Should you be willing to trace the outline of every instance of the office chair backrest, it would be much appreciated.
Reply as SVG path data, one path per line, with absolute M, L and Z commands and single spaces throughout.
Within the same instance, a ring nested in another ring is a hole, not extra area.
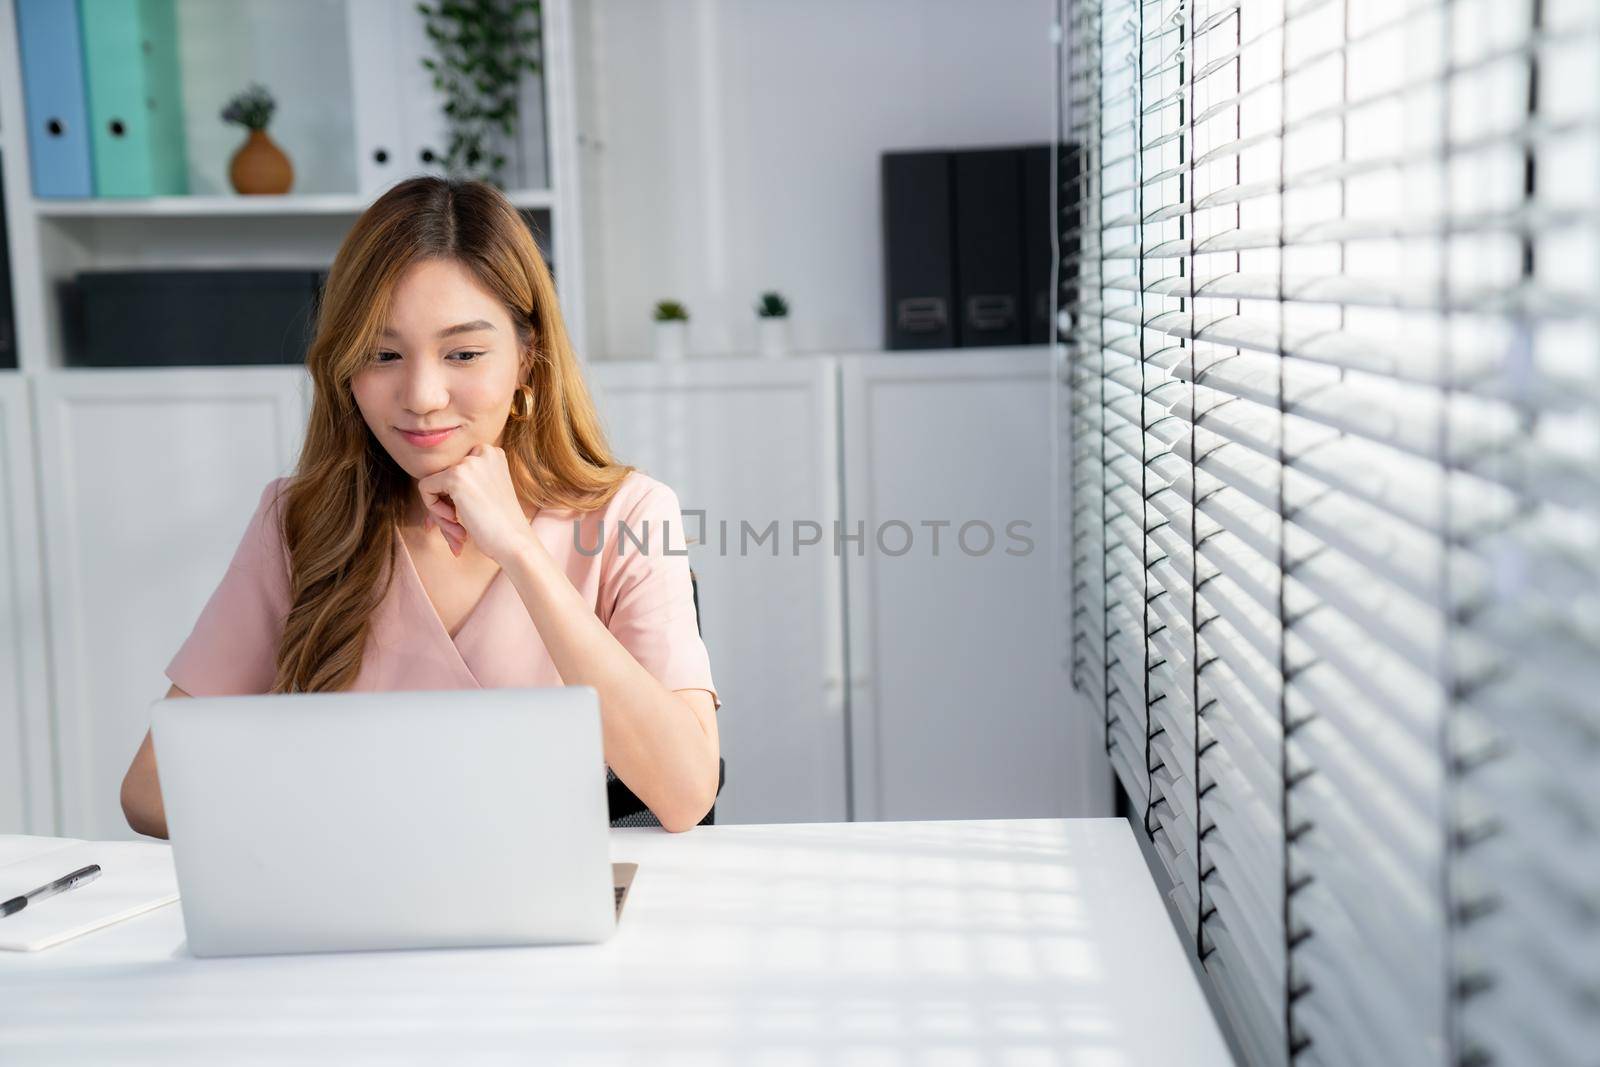
M 614 827 L 635 826 L 660 826 L 659 821 L 643 802 L 607 767 L 607 787 L 610 810 L 610 825 Z M 696 614 L 697 632 L 703 633 L 698 602 L 698 590 L 697 577 L 690 569 L 691 589 Z M 719 778 L 717 790 L 719 796 L 725 779 L 725 761 L 719 756 Z M 715 804 L 698 825 L 714 825 Z

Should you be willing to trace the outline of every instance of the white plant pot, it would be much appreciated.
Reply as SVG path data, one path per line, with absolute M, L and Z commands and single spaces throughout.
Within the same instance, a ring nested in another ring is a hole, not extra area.
M 655 321 L 655 358 L 661 362 L 681 362 L 685 359 L 687 343 L 687 322 L 682 320 Z
M 762 358 L 771 359 L 783 358 L 791 350 L 789 320 L 787 316 L 778 317 L 758 317 L 758 350 Z

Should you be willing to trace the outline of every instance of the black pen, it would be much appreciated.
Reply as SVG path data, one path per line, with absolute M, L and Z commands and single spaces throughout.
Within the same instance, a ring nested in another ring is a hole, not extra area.
M 14 897 L 0 904 L 0 917 L 8 916 L 23 909 L 29 904 L 69 890 L 92 881 L 100 875 L 101 869 L 98 864 L 91 864 L 20 896 Z

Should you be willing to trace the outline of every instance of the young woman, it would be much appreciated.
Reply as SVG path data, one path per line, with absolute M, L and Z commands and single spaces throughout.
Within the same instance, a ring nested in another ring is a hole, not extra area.
M 671 488 L 612 458 L 564 328 L 550 274 L 521 216 L 487 184 L 430 178 L 401 182 L 369 207 L 347 236 L 331 269 L 307 362 L 315 392 L 309 423 L 296 471 L 267 485 L 229 568 L 167 670 L 170 697 L 339 690 L 434 690 L 584 684 L 599 691 L 605 761 L 670 831 L 694 827 L 714 803 L 718 782 L 717 696 L 693 604 L 679 501 Z M 122 784 L 122 808 L 135 831 L 165 838 L 166 826 L 152 743 L 148 732 Z

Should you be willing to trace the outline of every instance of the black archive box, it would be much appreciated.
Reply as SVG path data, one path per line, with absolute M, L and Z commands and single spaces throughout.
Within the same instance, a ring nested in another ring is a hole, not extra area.
M 886 152 L 881 160 L 886 309 L 886 349 L 952 348 L 956 343 L 951 158 L 949 152 Z
M 16 340 L 14 305 L 12 294 L 12 279 L 9 256 L 9 246 L 3 183 L 3 167 L 0 167 L 0 369 L 16 369 L 19 364 Z
M 1048 342 L 1051 332 L 1053 244 L 1057 223 L 1051 216 L 1051 145 L 1036 145 L 885 153 L 882 158 L 886 315 L 886 347 L 891 350 L 924 348 L 998 346 Z
M 1022 251 L 1023 285 L 1022 330 L 1025 344 L 1044 344 L 1050 341 L 1051 287 L 1053 248 L 1056 225 L 1051 219 L 1050 204 L 1050 146 L 1038 145 L 1021 149 L 1022 208 Z
M 296 364 L 303 362 L 314 330 L 316 310 L 326 271 L 304 270 L 212 270 L 94 271 L 79 274 L 68 307 L 75 306 L 82 330 L 69 358 L 70 364 L 97 367 L 244 365 Z
M 963 347 L 1021 344 L 1025 339 L 1023 313 L 1023 248 L 1021 153 L 1016 149 L 989 149 L 954 152 L 954 196 L 956 221 L 957 341 Z

